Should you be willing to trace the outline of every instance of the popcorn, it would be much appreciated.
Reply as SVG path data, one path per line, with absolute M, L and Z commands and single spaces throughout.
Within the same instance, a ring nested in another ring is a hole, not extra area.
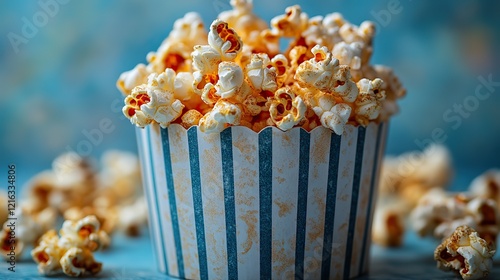
M 261 32 L 267 28 L 267 23 L 257 16 L 252 12 L 253 6 L 252 0 L 231 0 L 230 3 L 233 8 L 233 10 L 221 12 L 218 16 L 219 19 L 225 22 L 235 30 L 235 32 L 242 35 L 241 40 L 247 42 L 255 42 L 255 46 L 252 47 L 257 47 L 258 43 L 257 39 Z
M 62 227 L 60 231 L 61 236 L 60 243 L 67 247 L 70 246 L 75 246 L 85 248 L 91 251 L 96 251 L 108 245 L 109 239 L 107 235 L 104 231 L 100 230 L 100 224 L 96 217 L 91 215 L 83 218 L 83 219 L 76 221 L 72 221 L 68 220 L 64 222 Z
M 129 236 L 138 236 L 140 232 L 141 227 L 147 226 L 146 225 L 148 214 L 147 206 L 145 198 L 141 195 L 133 204 L 126 206 L 122 207 L 119 211 L 118 227 Z
M 313 107 L 313 110 L 320 119 L 322 125 L 333 130 L 336 133 L 340 135 L 343 133 L 345 125 L 346 125 L 351 113 L 351 108 L 346 104 L 341 103 L 337 105 L 335 99 L 331 96 L 327 95 L 323 95 L 318 98 L 317 105 Z
M 359 94 L 355 102 L 356 108 L 354 112 L 356 121 L 362 125 L 367 126 L 369 121 L 376 119 L 379 115 L 382 105 L 381 101 L 385 99 L 385 92 L 381 89 L 383 81 L 378 78 L 372 81 L 365 79 L 360 80 L 357 84 L 359 90 Z
M 339 60 L 339 64 L 347 65 L 353 70 L 359 70 L 361 67 L 361 60 L 362 44 L 358 42 L 355 42 L 348 44 L 344 42 L 340 42 L 335 45 L 332 51 L 332 56 Z
M 76 222 L 68 221 L 64 222 L 63 227 L 60 231 L 60 238 L 54 230 L 50 230 L 41 237 L 38 245 L 31 252 L 32 257 L 38 265 L 38 269 L 41 274 L 48 275 L 56 274 L 62 272 L 69 276 L 77 277 L 86 274 L 95 274 L 101 271 L 102 264 L 95 261 L 93 257 L 92 252 L 102 248 L 102 240 L 108 236 L 99 229 L 99 223 L 95 216 L 88 216 Z
M 444 146 L 438 145 L 430 145 L 422 152 L 411 152 L 403 154 L 396 158 L 386 157 L 383 162 L 381 172 L 381 177 L 379 187 L 380 195 L 397 195 L 407 203 L 410 207 L 414 207 L 422 196 L 429 190 L 433 188 L 443 188 L 447 186 L 451 179 L 452 175 L 451 158 L 449 152 Z
M 426 194 L 419 202 L 412 212 L 410 217 L 415 231 L 422 236 L 432 234 L 438 238 L 443 238 L 451 234 L 457 226 L 466 225 L 477 229 L 479 235 L 489 243 L 492 247 L 496 246 L 496 238 L 499 232 L 500 215 L 496 203 L 492 200 L 478 197 L 474 198 L 466 194 L 448 194 L 440 189 L 433 189 Z
M 378 207 L 375 209 L 372 232 L 372 238 L 373 242 L 381 246 L 388 247 L 397 247 L 402 244 L 405 230 L 404 220 L 404 211 L 400 210 L 405 207 L 401 203 L 394 199 L 391 200 L 383 199 L 377 202 Z
M 482 174 L 473 180 L 469 187 L 470 191 L 474 194 L 480 197 L 493 199 L 495 201 L 500 204 L 500 170 L 496 169 L 491 169 Z
M 277 68 L 267 67 L 271 65 L 271 62 L 267 54 L 252 54 L 251 58 L 251 62 L 247 65 L 245 69 L 245 73 L 248 78 L 250 85 L 254 90 L 259 91 L 269 91 L 274 92 L 277 88 L 276 77 L 277 79 Z
M 301 98 L 293 93 L 290 88 L 281 88 L 276 91 L 274 98 L 270 100 L 270 105 L 269 110 L 272 120 L 277 127 L 284 131 L 288 130 L 303 120 L 306 110 L 306 106 Z
M 73 247 L 66 252 L 60 261 L 61 266 L 64 273 L 69 276 L 76 277 L 82 276 L 88 273 L 92 275 L 96 274 L 101 271 L 102 267 L 102 263 L 96 262 L 93 256 L 89 250 Z
M 293 89 L 295 95 L 302 101 L 310 115 L 280 126 L 286 130 L 298 125 L 308 130 L 322 124 L 340 134 L 346 124 L 367 126 L 371 122 L 379 122 L 387 120 L 389 116 L 397 112 L 396 100 L 406 94 L 398 79 L 388 67 L 369 65 L 372 50 L 372 40 L 375 33 L 375 24 L 365 21 L 359 26 L 351 24 L 338 13 L 321 16 L 310 17 L 297 5 L 286 8 L 285 14 L 273 18 L 269 26 L 252 12 L 253 4 L 252 0 L 231 0 L 232 10 L 223 12 L 211 23 L 208 34 L 203 31 L 201 20 L 196 14 L 188 14 L 174 24 L 174 29 L 156 52 L 148 55 L 149 64 L 137 66 L 135 70 L 122 74 L 116 86 L 127 95 L 123 113 L 139 128 L 157 122 L 164 128 L 180 117 L 186 128 L 200 124 L 205 132 L 216 133 L 228 125 L 240 125 L 259 130 L 264 127 L 277 125 L 276 114 L 269 114 L 270 103 L 267 99 L 272 98 L 279 89 L 286 87 Z M 159 74 L 173 72 L 174 86 L 168 89 L 168 99 L 162 91 L 155 92 L 145 80 L 147 73 Z M 233 120 L 229 119 L 220 122 L 215 119 L 216 111 L 220 110 L 222 104 L 239 116 Z M 286 51 L 280 52 L 280 41 L 283 37 L 292 39 Z M 324 107 L 318 105 L 320 99 L 334 103 Z M 165 102 L 155 102 L 162 95 Z M 384 100 L 384 90 L 387 96 Z
M 125 105 L 122 110 L 125 115 L 133 123 L 139 127 L 143 127 L 148 124 L 154 121 L 164 128 L 181 115 L 184 106 L 179 100 L 174 98 L 174 87 L 175 73 L 172 69 L 168 69 L 160 75 L 155 74 L 151 74 L 148 79 L 148 84 L 137 87 L 133 89 L 132 94 L 125 99 Z
M 243 71 L 239 65 L 233 62 L 223 62 L 219 64 L 218 74 L 219 80 L 215 86 L 216 90 L 216 94 L 222 98 L 226 99 L 234 97 L 239 91 L 243 83 L 244 79 Z
M 131 70 L 121 74 L 117 82 L 117 86 L 120 91 L 126 96 L 130 94 L 135 87 L 141 84 L 147 83 L 147 78 L 151 73 L 144 64 L 140 63 Z
M 234 60 L 239 53 L 241 52 L 243 44 L 241 40 L 238 36 L 233 29 L 229 28 L 227 23 L 221 20 L 216 20 L 211 24 L 210 31 L 208 37 L 208 42 L 211 47 L 217 51 L 218 51 L 221 56 L 222 60 Z
M 198 125 L 200 120 L 203 116 L 200 112 L 194 109 L 191 109 L 181 116 L 181 125 L 185 128 L 187 129 L 191 127 L 191 126 Z
M 295 75 L 295 79 L 302 83 L 307 87 L 314 87 L 326 93 L 332 93 L 342 98 L 346 102 L 353 102 L 356 98 L 358 94 L 358 90 L 354 82 L 350 78 L 349 66 L 339 65 L 339 61 L 333 57 L 326 47 L 321 47 L 318 45 L 312 49 L 313 56 L 315 57 L 301 64 L 300 64 Z
M 40 239 L 38 246 L 31 251 L 31 255 L 33 259 L 38 265 L 38 270 L 40 274 L 45 275 L 53 275 L 59 273 L 62 269 L 59 261 L 63 255 L 64 251 L 58 244 L 59 238 L 55 230 L 50 230 L 43 235 Z
M 481 279 L 487 276 L 492 267 L 492 258 L 496 251 L 489 247 L 485 240 L 479 237 L 477 232 L 474 229 L 467 226 L 460 226 L 446 239 L 437 247 L 434 253 L 434 258 L 437 262 L 438 268 L 439 268 L 445 271 L 454 271 L 460 274 L 463 279 Z
M 271 21 L 272 30 L 273 32 L 285 37 L 295 37 L 300 34 L 307 27 L 308 15 L 302 12 L 300 5 L 295 5 L 286 8 L 285 10 L 286 14 L 275 17 Z
M 212 110 L 201 118 L 199 122 L 200 131 L 210 133 L 221 132 L 228 125 L 237 125 L 240 123 L 242 111 L 239 106 L 222 99 L 217 102 Z

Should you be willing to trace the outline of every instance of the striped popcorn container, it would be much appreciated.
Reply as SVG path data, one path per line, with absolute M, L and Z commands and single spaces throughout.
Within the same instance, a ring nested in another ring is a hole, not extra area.
M 245 127 L 230 127 L 217 134 L 205 134 L 195 126 L 187 130 L 177 123 L 163 130 L 157 124 L 136 130 L 150 215 L 150 227 L 159 270 L 174 278 L 189 279 L 335 279 L 356 277 L 368 270 L 371 223 L 376 193 L 380 162 L 384 151 L 387 125 L 371 123 L 367 128 L 347 126 L 342 137 L 321 126 L 309 132 L 297 127 L 285 133 L 274 127 L 269 127 L 257 133 Z

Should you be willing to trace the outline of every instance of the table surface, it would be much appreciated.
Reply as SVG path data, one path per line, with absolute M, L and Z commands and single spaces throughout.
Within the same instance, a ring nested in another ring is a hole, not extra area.
M 408 232 L 405 237 L 404 247 L 387 249 L 374 245 L 371 250 L 370 273 L 357 279 L 461 279 L 454 274 L 438 270 L 433 259 L 433 251 L 437 244 L 436 240 L 418 238 L 414 233 Z M 112 247 L 107 251 L 96 253 L 95 259 L 103 263 L 103 271 L 91 279 L 173 279 L 156 271 L 156 266 L 151 244 L 147 231 L 139 238 L 130 238 L 120 235 L 114 236 Z M 36 266 L 29 258 L 25 251 L 23 260 L 16 262 L 16 272 L 7 271 L 7 264 L 2 261 L 0 273 L 0 279 L 35 279 L 40 278 Z M 500 256 L 496 256 L 492 272 L 488 279 L 500 279 Z M 66 278 L 63 274 L 52 278 Z

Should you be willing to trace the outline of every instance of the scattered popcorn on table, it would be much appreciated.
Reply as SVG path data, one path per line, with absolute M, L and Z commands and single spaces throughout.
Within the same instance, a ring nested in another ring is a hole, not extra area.
M 375 24 L 364 21 L 359 27 L 348 22 L 338 13 L 321 16 L 310 17 L 297 5 L 285 8 L 285 14 L 274 17 L 269 26 L 252 12 L 253 4 L 251 0 L 231 0 L 232 10 L 223 12 L 210 25 L 208 32 L 202 31 L 203 25 L 196 14 L 190 13 L 175 23 L 173 29 L 156 53 L 147 55 L 148 65 L 139 64 L 134 70 L 122 74 L 117 83 L 118 88 L 126 95 L 123 113 L 139 128 L 156 122 L 165 127 L 172 123 L 181 123 L 186 129 L 197 124 L 206 133 L 217 133 L 229 126 L 242 125 L 257 131 L 267 126 L 275 126 L 282 130 L 288 130 L 294 127 L 302 127 L 308 131 L 322 125 L 341 135 L 346 124 L 366 126 L 371 122 L 381 122 L 397 111 L 396 99 L 403 97 L 405 92 L 396 76 L 387 67 L 370 65 L 369 61 L 372 53 L 372 41 L 375 34 Z M 152 105 L 159 95 L 148 89 L 151 83 L 144 78 L 149 74 L 160 75 L 173 72 L 177 86 L 170 90 L 164 102 L 160 102 L 161 110 Z M 281 88 L 287 88 L 292 90 L 298 112 L 285 116 L 270 105 L 275 103 L 276 95 Z M 280 51 L 280 38 L 287 38 L 291 41 L 287 50 Z M 194 40 L 193 34 L 199 35 L 200 40 Z M 327 107 L 323 101 L 331 98 Z M 230 114 L 220 113 L 222 108 Z
M 372 230 L 372 239 L 375 244 L 386 247 L 398 247 L 402 245 L 405 231 L 405 222 L 404 211 L 400 210 L 405 206 L 397 199 L 389 199 L 385 198 L 377 202 L 378 207 L 375 209 Z
M 437 267 L 445 271 L 454 271 L 460 274 L 463 280 L 482 279 L 487 277 L 492 267 L 495 250 L 491 248 L 485 240 L 479 237 L 477 232 L 473 228 L 466 226 L 458 226 L 452 234 L 443 241 L 436 249 L 434 253 L 434 258 L 437 262 Z
M 31 252 L 32 257 L 37 264 L 39 272 L 44 275 L 50 275 L 57 274 L 61 272 L 69 276 L 76 277 L 87 274 L 94 275 L 101 271 L 102 264 L 95 261 L 92 252 L 96 251 L 102 248 L 103 240 L 107 237 L 106 233 L 100 230 L 100 225 L 95 216 L 88 216 L 76 222 L 70 221 L 65 221 L 62 228 L 59 233 L 60 238 L 54 229 L 47 232 L 41 237 L 38 245 Z

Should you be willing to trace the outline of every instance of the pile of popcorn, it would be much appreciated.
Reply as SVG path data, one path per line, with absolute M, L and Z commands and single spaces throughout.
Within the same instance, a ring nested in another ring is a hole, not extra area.
M 136 155 L 126 152 L 112 150 L 104 153 L 101 159 L 100 170 L 95 170 L 93 161 L 82 157 L 72 152 L 62 154 L 53 161 L 52 169 L 44 171 L 34 176 L 23 188 L 23 196 L 20 200 L 15 215 L 17 219 L 15 234 L 16 238 L 15 251 L 19 258 L 27 248 L 41 246 L 43 240 L 51 241 L 57 235 L 46 233 L 50 230 L 56 228 L 59 220 L 63 219 L 68 220 L 61 231 L 61 240 L 67 240 L 63 237 L 72 233 L 70 227 L 81 227 L 70 223 L 85 224 L 89 222 L 99 237 L 99 248 L 107 248 L 111 241 L 109 237 L 116 232 L 121 232 L 130 236 L 137 236 L 147 225 L 147 204 L 142 192 L 142 187 L 139 161 Z M 3 226 L 0 237 L 2 256 L 6 257 L 10 249 L 10 231 L 7 220 L 7 201 L 0 199 L 0 222 Z M 72 250 L 74 258 L 90 255 L 85 251 Z M 84 218 L 90 215 L 94 218 Z
M 39 272 L 44 275 L 53 275 L 62 272 L 69 276 L 76 277 L 88 274 L 94 275 L 101 271 L 102 263 L 96 262 L 92 253 L 108 245 L 109 239 L 105 231 L 100 229 L 100 224 L 95 216 L 88 216 L 75 222 L 71 221 L 65 221 L 59 233 L 60 237 L 57 234 L 55 230 L 51 230 L 45 233 L 40 239 L 37 247 L 32 250 L 31 254 L 34 260 L 38 265 Z
M 232 10 L 223 12 L 211 23 L 208 35 L 199 15 L 191 12 L 175 22 L 172 30 L 156 52 L 147 54 L 148 65 L 139 64 L 133 69 L 122 74 L 117 82 L 117 86 L 126 97 L 123 113 L 136 126 L 143 127 L 154 122 L 165 128 L 172 123 L 179 123 L 187 128 L 197 124 L 202 132 L 217 133 L 229 126 L 240 125 L 258 131 L 267 126 L 275 126 L 284 131 L 299 126 L 309 131 L 318 126 L 322 125 L 341 135 L 346 124 L 366 126 L 370 122 L 382 122 L 399 110 L 395 100 L 405 95 L 405 90 L 390 68 L 379 65 L 370 65 L 375 24 L 367 21 L 358 26 L 351 24 L 338 13 L 321 16 L 310 17 L 297 5 L 286 8 L 285 13 L 272 19 L 269 26 L 253 13 L 251 0 L 231 0 Z M 280 53 L 280 42 L 285 39 L 291 42 L 286 51 Z
M 395 158 L 387 157 L 382 165 L 379 195 L 374 216 L 372 236 L 374 242 L 382 246 L 401 246 L 406 227 L 410 228 L 421 236 L 431 236 L 444 242 L 436 249 L 435 258 L 438 263 L 438 267 L 444 270 L 453 270 L 460 274 L 463 279 L 481 279 L 487 276 L 492 266 L 492 258 L 495 252 L 497 237 L 500 231 L 500 214 L 498 204 L 500 200 L 500 170 L 490 169 L 473 180 L 466 192 L 455 193 L 445 191 L 451 180 L 453 170 L 449 153 L 444 146 L 431 145 L 421 153 L 415 152 L 407 153 Z

